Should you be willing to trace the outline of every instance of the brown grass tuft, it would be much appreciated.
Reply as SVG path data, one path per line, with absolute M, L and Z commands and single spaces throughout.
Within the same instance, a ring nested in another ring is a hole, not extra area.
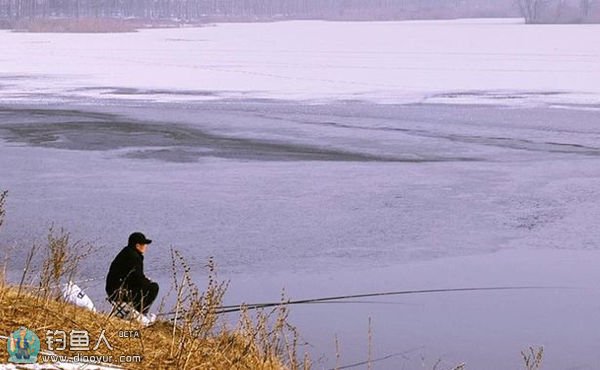
M 539 370 L 542 368 L 542 364 L 544 349 L 542 346 L 536 348 L 531 346 L 526 350 L 521 352 L 522 357 L 524 362 L 525 370 Z
M 176 294 L 176 302 L 173 309 L 170 343 L 164 354 L 171 365 L 177 368 L 196 367 L 198 363 L 209 364 L 216 368 L 289 369 L 310 369 L 310 362 L 307 356 L 301 361 L 297 355 L 298 337 L 296 330 L 288 321 L 288 308 L 282 295 L 282 305 L 268 312 L 260 310 L 252 314 L 245 308 L 241 307 L 239 322 L 236 328 L 232 330 L 227 329 L 228 323 L 219 311 L 229 283 L 218 281 L 215 264 L 212 257 L 206 266 L 208 273 L 206 287 L 202 292 L 190 277 L 191 270 L 184 258 L 178 251 L 171 249 L 171 257 L 173 290 Z
M 59 298 L 61 283 L 75 280 L 81 262 L 93 253 L 95 249 L 91 243 L 84 242 L 80 240 L 72 242 L 70 234 L 63 229 L 57 230 L 51 226 L 47 238 L 47 245 L 41 267 L 39 285 L 39 294 L 43 297 L 48 297 Z
M 2 191 L 4 192 L 0 192 L 0 229 L 2 226 L 4 221 L 5 213 L 5 204 L 8 192 L 6 191 Z

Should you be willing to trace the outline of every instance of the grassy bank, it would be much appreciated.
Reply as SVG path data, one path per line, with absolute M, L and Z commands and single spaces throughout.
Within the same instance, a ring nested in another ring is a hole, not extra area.
M 71 240 L 70 234 L 62 230 L 50 229 L 44 248 L 32 247 L 26 257 L 20 282 L 10 284 L 4 279 L 8 257 L 0 271 L 0 336 L 6 336 L 23 326 L 36 333 L 40 339 L 42 355 L 38 357 L 38 362 L 66 361 L 51 355 L 84 358 L 83 364 L 99 360 L 109 365 L 135 369 L 306 369 L 311 366 L 307 357 L 300 360 L 296 353 L 297 339 L 296 329 L 287 322 L 287 308 L 282 305 L 270 311 L 249 312 L 241 308 L 237 324 L 232 324 L 231 317 L 225 318 L 218 311 L 227 288 L 227 282 L 218 282 L 213 263 L 209 260 L 207 285 L 201 289 L 191 279 L 189 266 L 177 251 L 171 250 L 171 261 L 173 284 L 166 294 L 173 297 L 174 305 L 166 308 L 163 302 L 158 309 L 173 313 L 147 328 L 136 321 L 123 320 L 102 312 L 96 312 L 68 303 L 63 296 L 61 284 L 70 280 L 75 281 L 82 262 L 95 253 L 91 244 Z M 69 335 L 74 331 L 88 333 L 88 349 L 73 348 Z M 7 345 L 0 339 L 0 364 L 8 359 Z M 6 193 L 0 193 L 0 228 L 3 222 Z M 108 343 L 100 340 L 103 331 Z M 55 343 L 52 347 L 47 343 L 48 337 Z M 62 337 L 65 342 L 65 347 L 61 343 Z
M 261 346 L 260 335 L 253 324 L 231 330 L 223 328 L 209 336 L 195 338 L 193 333 L 185 332 L 185 325 L 177 326 L 167 322 L 160 322 L 145 329 L 135 322 L 123 320 L 101 313 L 97 313 L 56 300 L 44 300 L 38 295 L 23 291 L 19 292 L 17 287 L 0 286 L 0 332 L 5 336 L 22 326 L 26 326 L 40 337 L 42 351 L 47 351 L 46 340 L 49 335 L 56 338 L 55 329 L 69 333 L 73 330 L 88 331 L 90 340 L 90 351 L 84 351 L 60 350 L 54 349 L 53 353 L 62 356 L 84 355 L 89 356 L 112 356 L 111 364 L 136 369 L 188 368 L 225 369 L 281 369 L 299 367 L 288 363 L 277 353 Z M 96 351 L 92 350 L 103 330 L 112 350 L 102 342 Z M 6 344 L 0 346 L 0 357 L 3 362 L 8 358 Z M 43 362 L 43 358 L 38 357 L 38 361 Z M 127 334 L 133 337 L 123 337 Z

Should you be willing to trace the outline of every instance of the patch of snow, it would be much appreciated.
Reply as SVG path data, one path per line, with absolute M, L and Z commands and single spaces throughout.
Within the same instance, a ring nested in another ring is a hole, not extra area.
M 3 54 L 0 60 L 0 97 L 3 101 L 44 100 L 123 99 L 160 101 L 193 101 L 249 98 L 299 100 L 318 104 L 335 100 L 363 100 L 384 103 L 444 103 L 529 105 L 566 103 L 581 104 L 600 104 L 600 44 L 595 42 L 600 25 L 526 25 L 517 19 L 478 19 L 472 20 L 389 22 L 348 22 L 298 21 L 267 23 L 219 24 L 213 27 L 149 30 L 128 34 L 37 34 L 0 32 Z

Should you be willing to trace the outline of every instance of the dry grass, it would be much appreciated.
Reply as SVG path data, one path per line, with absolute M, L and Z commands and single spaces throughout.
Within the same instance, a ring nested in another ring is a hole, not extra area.
M 287 309 L 284 305 L 267 313 L 258 311 L 254 316 L 243 310 L 237 327 L 229 331 L 222 315 L 217 314 L 227 285 L 217 281 L 214 275 L 214 265 L 210 264 L 210 272 L 206 288 L 201 292 L 190 279 L 189 270 L 185 264 L 183 276 L 179 277 L 176 287 L 177 297 L 172 320 L 159 322 L 145 329 L 137 322 L 121 320 L 103 313 L 96 313 L 69 304 L 37 287 L 26 286 L 12 287 L 0 283 L 0 332 L 9 333 L 21 326 L 26 326 L 38 334 L 44 351 L 46 338 L 56 330 L 62 330 L 68 334 L 73 330 L 89 331 L 91 348 L 97 341 L 103 329 L 112 349 L 101 346 L 97 351 L 81 352 L 67 350 L 54 352 L 60 356 L 91 355 L 113 355 L 113 365 L 120 356 L 144 356 L 141 363 L 120 364 L 129 368 L 223 369 L 307 369 L 311 366 L 307 359 L 299 361 L 296 354 L 297 337 L 293 328 L 287 323 Z M 140 338 L 122 338 L 119 333 L 134 330 L 140 332 Z M 42 279 L 49 281 L 54 278 L 55 268 L 41 270 L 52 275 Z M 174 250 L 174 261 L 183 264 L 185 260 Z M 6 358 L 6 346 L 0 346 L 0 358 Z M 49 253 L 52 258 L 58 254 Z
M 214 262 L 211 258 L 206 267 L 208 271 L 207 285 L 202 292 L 191 279 L 190 269 L 182 255 L 178 251 L 171 249 L 173 287 L 176 294 L 176 302 L 173 310 L 174 316 L 168 356 L 173 366 L 177 368 L 187 368 L 193 360 L 192 353 L 196 357 L 195 361 L 208 362 L 218 359 L 224 368 L 245 368 L 249 367 L 248 358 L 251 358 L 250 368 L 265 369 L 277 369 L 282 368 L 297 369 L 310 367 L 308 359 L 299 360 L 297 354 L 298 337 L 295 328 L 289 324 L 287 319 L 288 311 L 283 297 L 281 306 L 269 311 L 257 311 L 252 315 L 242 307 L 237 328 L 228 331 L 227 323 L 219 313 L 228 284 L 217 279 Z M 222 342 L 214 342 L 214 338 L 218 338 L 224 333 L 236 333 L 227 335 L 227 340 Z M 208 347 L 204 346 L 207 341 L 213 342 L 216 346 Z M 236 353 L 230 357 L 234 348 Z
M 70 234 L 63 229 L 57 230 L 51 226 L 47 238 L 47 246 L 44 251 L 45 257 L 42 262 L 38 285 L 39 293 L 42 297 L 52 297 L 57 298 L 61 296 L 60 284 L 66 282 L 75 280 L 82 261 L 90 256 L 95 250 L 94 245 L 79 240 L 72 243 Z
M 14 21 L 8 21 L 0 22 L 0 29 L 11 29 L 16 32 L 51 33 L 112 33 L 137 32 L 137 30 L 149 28 L 173 28 L 185 26 L 180 21 L 170 20 L 134 19 L 102 18 L 88 18 L 42 18 L 22 19 Z M 185 25 L 197 27 L 205 26 L 204 22 L 188 23 Z
M 524 362 L 525 370 L 540 370 L 542 367 L 543 354 L 544 350 L 542 346 L 537 348 L 533 347 L 529 347 L 528 350 L 521 352 L 522 357 Z
M 101 313 L 96 313 L 54 300 L 39 301 L 38 297 L 29 292 L 17 294 L 16 289 L 4 286 L 0 290 L 0 332 L 9 333 L 21 326 L 26 326 L 38 334 L 44 350 L 48 330 L 51 336 L 54 330 L 64 330 L 67 334 L 73 330 L 87 330 L 90 334 L 90 347 L 95 345 L 102 330 L 105 330 L 105 335 L 113 349 L 109 350 L 102 344 L 97 351 L 75 352 L 68 349 L 62 351 L 54 350 L 57 355 L 73 356 L 77 354 L 98 355 L 112 355 L 114 360 L 123 355 L 143 355 L 142 363 L 119 364 L 128 368 L 145 369 L 149 368 L 156 369 L 166 368 L 189 369 L 193 368 L 206 369 L 282 369 L 287 367 L 282 360 L 273 356 L 266 356 L 261 350 L 259 342 L 252 339 L 258 329 L 253 324 L 250 331 L 221 331 L 212 336 L 204 338 L 192 338 L 184 326 L 176 326 L 168 322 L 160 322 L 148 328 L 142 328 L 137 323 L 114 318 Z M 123 338 L 118 335 L 120 331 L 139 330 L 141 338 Z M 6 346 L 2 345 L 0 349 L 0 358 L 7 358 Z M 176 344 L 174 354 L 172 345 L 174 340 Z
M 269 312 L 260 311 L 252 315 L 242 308 L 238 325 L 232 329 L 228 329 L 228 321 L 218 312 L 228 284 L 217 280 L 214 263 L 211 259 L 207 265 L 208 279 L 205 289 L 200 289 L 191 278 L 190 269 L 180 252 L 172 250 L 172 269 L 173 285 L 171 289 L 176 295 L 171 320 L 159 321 L 146 329 L 134 321 L 122 320 L 104 313 L 96 313 L 65 302 L 61 296 L 59 287 L 62 283 L 75 278 L 81 262 L 87 257 L 93 249 L 90 244 L 79 241 L 72 242 L 68 232 L 51 228 L 45 248 L 40 252 L 40 246 L 33 246 L 28 253 L 19 286 L 8 286 L 3 277 L 0 281 L 0 333 L 9 334 L 23 325 L 32 330 L 40 337 L 42 351 L 47 350 L 46 340 L 50 336 L 56 337 L 55 330 L 65 331 L 68 340 L 70 332 L 83 330 L 89 333 L 90 351 L 73 351 L 68 347 L 64 350 L 54 349 L 54 354 L 68 357 L 77 355 L 112 356 L 111 364 L 136 369 L 306 369 L 311 367 L 307 357 L 299 361 L 297 354 L 297 333 L 287 320 L 287 307 L 283 305 Z M 119 363 L 120 356 L 141 356 L 144 361 L 137 363 Z M 97 350 L 92 350 L 103 330 L 112 350 L 102 344 Z M 3 209 L 6 193 L 0 193 L 0 226 L 4 216 Z M 134 330 L 141 336 L 127 339 L 121 334 Z M 0 358 L 7 358 L 6 345 L 0 345 Z M 42 261 L 35 261 L 36 255 L 41 255 Z
M 138 22 L 109 18 L 71 18 L 43 19 L 37 18 L 35 19 L 25 19 L 17 21 L 11 25 L 12 29 L 18 32 L 34 32 L 41 33 L 45 32 L 52 33 L 112 33 L 135 32 L 144 25 Z
M 5 254 L 4 255 L 4 260 L 0 269 L 0 286 L 3 286 L 5 283 L 7 267 L 12 249 L 4 246 L 0 246 L 4 249 Z M 0 231 L 2 228 L 6 212 L 5 209 L 5 204 L 8 192 L 6 191 L 0 191 Z
M 6 191 L 2 191 L 4 192 L 0 192 L 0 229 L 2 226 L 4 221 L 5 213 L 5 205 L 6 199 L 8 192 Z

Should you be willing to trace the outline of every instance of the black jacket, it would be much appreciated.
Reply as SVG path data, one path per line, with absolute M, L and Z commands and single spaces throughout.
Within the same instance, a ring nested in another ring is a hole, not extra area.
M 133 292 L 138 292 L 147 289 L 152 282 L 144 275 L 143 268 L 143 256 L 135 247 L 127 246 L 120 251 L 111 264 L 106 280 L 106 292 L 110 297 L 118 289 L 122 287 L 127 290 Z

